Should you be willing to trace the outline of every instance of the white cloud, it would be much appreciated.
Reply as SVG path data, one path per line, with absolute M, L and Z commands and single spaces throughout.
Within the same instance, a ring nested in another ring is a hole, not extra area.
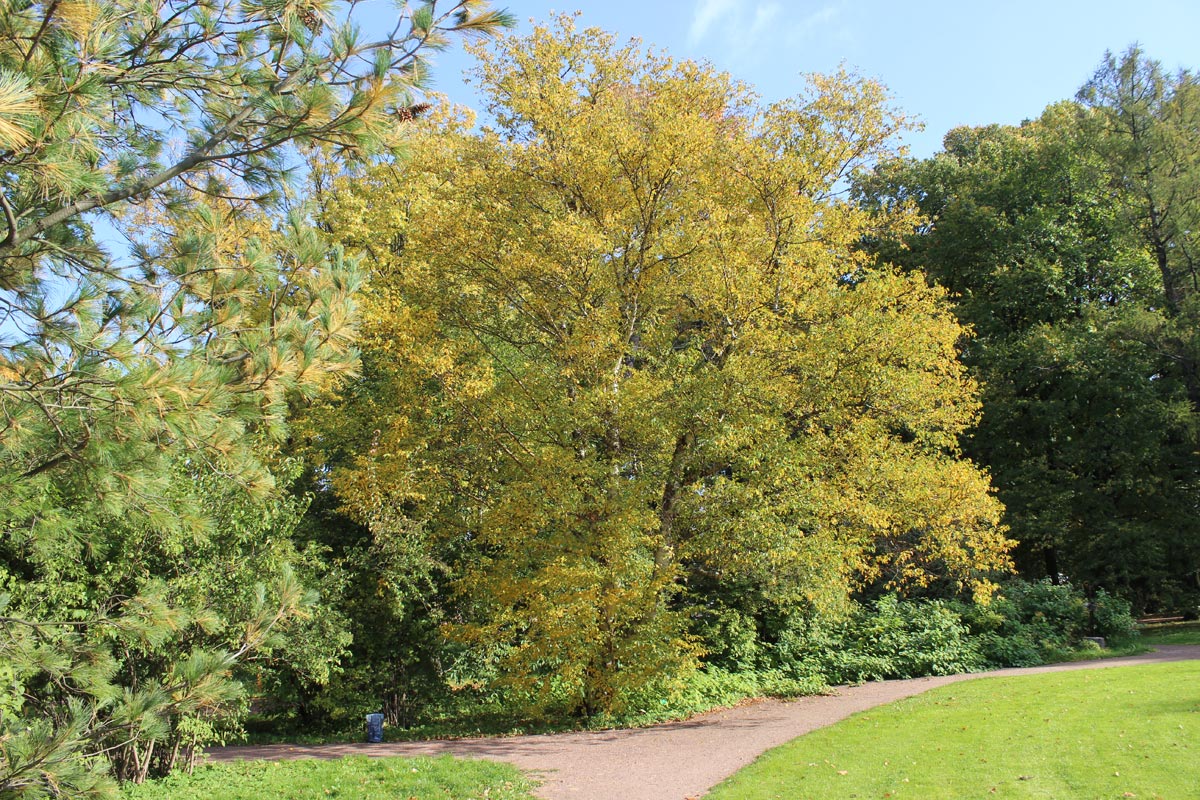
M 732 12 L 736 7 L 736 0 L 699 0 L 689 30 L 688 40 L 690 44 L 695 45 L 704 39 L 713 25 L 719 18 Z
M 790 27 L 790 37 L 794 42 L 827 29 L 829 25 L 842 12 L 845 2 L 834 2 L 819 9 L 808 15 Z
M 781 7 L 778 2 L 761 3 L 755 8 L 753 21 L 746 36 L 747 44 L 752 45 L 768 34 L 769 30 L 780 15 Z
M 814 10 L 805 13 L 805 8 L 813 8 L 814 3 L 786 0 L 697 0 L 688 33 L 689 46 L 695 47 L 706 40 L 722 49 L 729 64 L 734 65 L 760 62 L 774 47 L 793 46 L 814 36 L 828 37 L 836 35 L 833 29 L 847 4 L 847 0 L 828 0 Z

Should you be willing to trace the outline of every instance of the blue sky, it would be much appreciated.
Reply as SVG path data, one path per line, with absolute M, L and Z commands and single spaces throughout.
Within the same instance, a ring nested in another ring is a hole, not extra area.
M 1041 0 L 918 0 L 908 3 L 879 0 L 562 0 L 495 0 L 519 18 L 521 31 L 530 30 L 530 19 L 545 21 L 556 11 L 582 11 L 581 26 L 599 26 L 626 38 L 635 36 L 678 57 L 706 60 L 752 85 L 768 101 L 796 94 L 804 73 L 833 71 L 841 62 L 888 85 L 901 109 L 924 120 L 927 129 L 908 138 L 914 155 L 925 156 L 937 151 L 945 132 L 956 125 L 1013 124 L 1038 115 L 1048 103 L 1071 97 L 1098 65 L 1106 49 L 1122 51 L 1135 42 L 1170 69 L 1200 67 L 1200 0 Z M 438 55 L 434 87 L 459 103 L 479 107 L 478 101 L 457 76 L 471 62 L 459 52 Z

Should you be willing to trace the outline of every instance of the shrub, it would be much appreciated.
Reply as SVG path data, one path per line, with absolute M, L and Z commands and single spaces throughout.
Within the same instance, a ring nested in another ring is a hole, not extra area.
M 1136 626 L 1127 601 L 1099 589 L 1090 607 L 1082 592 L 1069 584 L 1053 584 L 1048 581 L 1030 582 L 1015 580 L 1006 584 L 987 606 L 961 604 L 957 607 L 988 665 L 998 667 L 1034 666 L 1068 657 L 1079 645 L 1083 636 L 1092 634 L 1115 640 L 1127 639 L 1136 634 Z
M 1092 602 L 1091 612 L 1093 633 L 1111 640 L 1127 640 L 1138 635 L 1137 624 L 1132 614 L 1131 605 L 1127 600 L 1110 594 L 1101 589 L 1096 592 Z
M 835 679 L 845 681 L 913 677 L 950 674 L 978 669 L 982 664 L 977 648 L 968 638 L 969 631 L 956 613 L 940 601 L 905 601 L 890 595 L 880 599 L 871 607 L 859 607 L 851 618 L 842 651 L 833 655 L 842 662 L 842 672 Z
M 847 619 L 835 622 L 814 619 L 796 627 L 781 638 L 775 649 L 785 673 L 800 676 L 818 676 L 832 683 L 853 683 L 871 680 L 957 673 L 977 669 L 984 664 L 977 647 L 968 637 L 968 629 L 954 610 L 941 601 L 907 601 L 888 595 L 869 605 L 856 605 Z
M 774 696 L 800 696 L 818 693 L 827 689 L 827 684 L 817 677 L 799 678 L 788 674 L 781 670 L 765 670 L 749 672 L 729 672 L 718 667 L 707 667 L 695 673 L 683 689 L 672 700 L 671 706 L 680 711 L 697 711 L 715 707 L 732 705 L 748 697 L 769 695 Z
M 760 665 L 762 654 L 760 633 L 754 619 L 747 612 L 720 604 L 712 604 L 692 614 L 691 633 L 701 641 L 705 652 L 705 663 L 710 666 L 718 666 L 729 672 L 755 671 Z
M 990 666 L 1019 667 L 1039 665 L 1058 658 L 1069 650 L 1083 633 L 1087 623 L 1087 606 L 1081 595 L 1068 585 L 1054 585 L 1047 581 L 1037 582 L 1013 581 L 1005 586 L 987 607 L 976 607 L 964 616 L 980 644 L 981 651 Z

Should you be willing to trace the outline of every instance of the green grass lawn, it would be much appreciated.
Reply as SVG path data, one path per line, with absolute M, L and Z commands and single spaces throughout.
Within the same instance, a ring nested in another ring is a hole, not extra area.
M 256 761 L 214 764 L 198 768 L 192 777 L 181 774 L 135 786 L 125 786 L 123 797 L 129 800 L 328 800 L 356 800 L 371 798 L 439 800 L 531 800 L 531 784 L 514 767 L 490 762 L 449 758 L 372 758 L 356 756 L 333 760 Z
M 1175 623 L 1151 626 L 1142 629 L 1140 637 L 1141 643 L 1146 645 L 1167 644 L 1200 644 L 1200 623 L 1194 622 Z
M 945 687 L 859 715 L 776 748 L 709 794 L 710 800 L 841 800 L 845 798 L 888 798 L 922 800 L 985 800 L 991 798 L 1043 798 L 1047 800 L 1184 800 L 1200 797 L 1200 663 L 1188 662 L 1005 678 L 979 679 Z

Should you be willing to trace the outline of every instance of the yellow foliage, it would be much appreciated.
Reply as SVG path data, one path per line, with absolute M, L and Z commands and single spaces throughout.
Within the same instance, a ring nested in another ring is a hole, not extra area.
M 427 524 L 431 536 L 471 542 L 456 582 L 476 614 L 446 631 L 469 641 L 507 644 L 507 674 L 544 703 L 569 702 L 587 710 L 616 708 L 659 675 L 683 676 L 699 654 L 672 599 L 692 574 L 755 582 L 780 603 L 833 607 L 866 582 L 907 590 L 948 578 L 968 592 L 988 593 L 987 575 L 1007 566 L 1007 548 L 986 475 L 958 456 L 956 438 L 978 415 L 977 390 L 956 358 L 963 331 L 948 312 L 942 292 L 918 277 L 873 264 L 856 245 L 882 225 L 902 230 L 916 221 L 907 209 L 873 219 L 839 198 L 849 171 L 885 154 L 904 120 L 888 107 L 882 87 L 847 73 L 812 77 L 807 95 L 763 109 L 746 88 L 705 66 L 649 55 L 563 18 L 558 27 L 477 51 L 496 127 L 473 135 L 452 113 L 424 126 L 404 167 L 388 165 L 338 186 L 327 220 L 339 240 L 364 252 L 376 270 L 364 307 L 365 359 L 382 378 L 371 402 L 384 406 L 370 451 L 339 477 L 344 499 L 361 513 L 397 493 Z

